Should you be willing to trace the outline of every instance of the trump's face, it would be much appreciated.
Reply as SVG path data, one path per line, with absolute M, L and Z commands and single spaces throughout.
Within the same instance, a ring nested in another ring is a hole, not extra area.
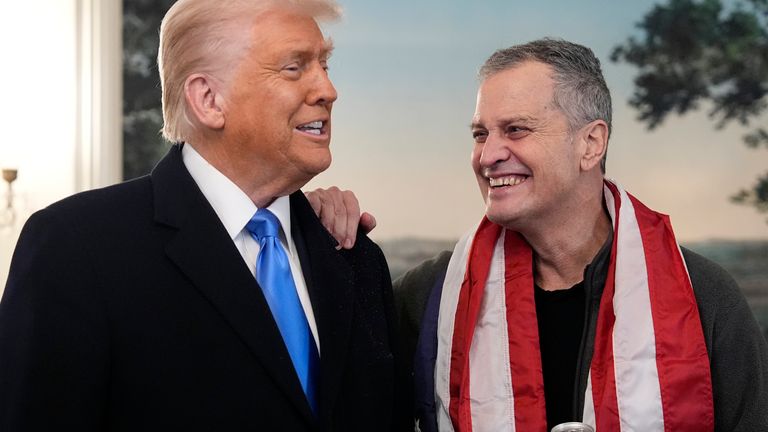
M 252 46 L 241 62 L 229 85 L 226 108 L 226 129 L 232 138 L 229 151 L 255 163 L 262 170 L 268 170 L 269 177 L 282 179 L 291 189 L 282 192 L 291 193 L 330 165 L 331 108 L 338 95 L 327 74 L 327 62 L 331 48 L 313 18 L 285 9 L 275 9 L 264 13 L 257 18 L 252 30 Z
M 539 62 L 529 61 L 490 76 L 482 83 L 478 93 L 476 109 L 472 124 L 472 131 L 475 143 L 472 155 L 472 165 L 486 205 L 486 213 L 490 220 L 510 228 L 519 230 L 534 225 L 555 213 L 561 212 L 576 186 L 580 171 L 580 157 L 573 143 L 566 115 L 553 104 L 554 84 L 549 66 Z

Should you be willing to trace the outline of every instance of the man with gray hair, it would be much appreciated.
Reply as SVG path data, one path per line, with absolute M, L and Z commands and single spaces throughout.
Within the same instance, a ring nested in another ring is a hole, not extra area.
M 588 48 L 561 40 L 543 39 L 497 51 L 483 64 L 472 129 L 473 141 L 472 164 L 486 207 L 486 217 L 459 241 L 452 254 L 446 252 L 408 272 L 394 284 L 406 357 L 412 359 L 416 395 L 415 414 L 421 431 L 546 431 L 561 423 L 579 421 L 600 431 L 768 431 L 768 349 L 746 302 L 732 278 L 714 263 L 677 245 L 668 216 L 652 211 L 604 175 L 606 150 L 611 129 L 611 100 L 598 60 Z M 333 213 L 327 206 L 333 202 L 320 191 L 310 201 L 325 204 L 320 214 Z
M 0 309 L 0 431 L 400 431 L 406 418 L 395 396 L 404 391 L 398 378 L 392 293 L 387 265 L 379 248 L 366 238 L 350 250 L 338 250 L 336 241 L 324 230 L 299 188 L 330 165 L 331 107 L 338 96 L 326 72 L 332 47 L 315 20 L 337 18 L 340 10 L 333 0 L 178 0 L 162 22 L 159 64 L 162 85 L 165 138 L 176 143 L 147 177 L 67 198 L 31 216 L 20 237 Z
M 486 218 L 458 243 L 452 255 L 445 254 L 409 272 L 395 286 L 416 359 L 415 370 L 422 430 L 491 431 L 504 430 L 543 431 L 563 422 L 581 421 L 601 431 L 701 431 L 768 430 L 768 350 L 750 310 L 733 280 L 721 269 L 697 254 L 678 247 L 668 217 L 653 211 L 604 176 L 606 150 L 611 129 L 611 100 L 597 59 L 589 48 L 561 40 L 544 39 L 497 51 L 483 64 L 472 131 L 475 144 L 471 160 L 486 206 Z

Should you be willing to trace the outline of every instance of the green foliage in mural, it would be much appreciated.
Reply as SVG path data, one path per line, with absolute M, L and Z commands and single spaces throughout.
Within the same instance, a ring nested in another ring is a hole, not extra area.
M 640 39 L 632 37 L 614 49 L 610 59 L 616 62 L 625 62 L 638 67 L 634 93 L 629 102 L 638 112 L 638 119 L 652 129 L 659 125 L 672 113 L 681 115 L 699 108 L 706 101 L 715 127 L 721 128 L 732 122 L 749 127 L 752 131 L 744 136 L 744 143 L 751 148 L 768 150 L 768 128 L 763 124 L 768 106 L 768 0 L 740 0 L 729 2 L 727 7 L 719 0 L 671 0 L 665 4 L 657 5 L 637 24 L 643 35 Z M 733 196 L 733 202 L 751 205 L 761 212 L 768 212 L 768 170 L 751 188 L 742 190 Z
M 165 13 L 176 0 L 124 0 L 123 57 L 124 96 L 123 101 L 124 141 L 124 178 L 129 179 L 149 173 L 154 165 L 168 151 L 168 145 L 159 134 L 162 124 L 161 97 L 160 84 L 156 59 L 158 47 L 160 22 Z

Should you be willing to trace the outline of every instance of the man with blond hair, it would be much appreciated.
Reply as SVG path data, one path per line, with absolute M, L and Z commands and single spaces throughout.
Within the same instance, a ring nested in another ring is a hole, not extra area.
M 149 175 L 126 183 L 70 197 L 32 215 L 21 234 L 0 308 L 0 429 L 4 431 L 391 431 L 400 429 L 402 416 L 394 395 L 400 392 L 392 315 L 393 303 L 389 275 L 381 250 L 365 237 L 351 250 L 337 250 L 337 243 L 322 227 L 299 188 L 330 165 L 331 108 L 338 95 L 327 75 L 327 63 L 332 47 L 317 25 L 317 20 L 337 18 L 340 10 L 333 0 L 253 1 L 180 0 L 169 10 L 162 23 L 159 62 L 163 94 L 164 136 L 175 144 Z

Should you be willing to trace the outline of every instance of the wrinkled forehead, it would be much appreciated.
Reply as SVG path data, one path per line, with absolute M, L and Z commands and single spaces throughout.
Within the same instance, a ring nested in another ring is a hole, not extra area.
M 479 86 L 474 119 L 480 121 L 492 119 L 499 116 L 507 117 L 512 115 L 531 116 L 538 114 L 553 108 L 554 82 L 551 77 L 551 68 L 543 63 L 530 61 L 509 68 L 493 74 L 484 79 Z

